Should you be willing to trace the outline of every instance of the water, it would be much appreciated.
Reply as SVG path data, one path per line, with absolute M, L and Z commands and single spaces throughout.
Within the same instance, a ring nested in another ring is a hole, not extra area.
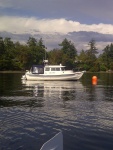
M 65 82 L 66 81 L 60 82 L 53 82 L 48 81 L 44 82 L 29 82 L 31 81 L 23 82 L 21 80 L 21 74 L 11 73 L 1 73 L 0 76 L 0 150 L 39 150 L 43 144 L 45 142 L 51 138 L 60 131 L 64 132 L 63 133 L 63 140 L 64 150 L 113 150 L 113 74 L 107 74 L 101 73 L 95 74 L 98 78 L 98 82 L 97 85 L 92 85 L 91 79 L 94 74 L 88 74 L 84 74 L 83 78 L 79 81 L 75 82 L 71 81 Z

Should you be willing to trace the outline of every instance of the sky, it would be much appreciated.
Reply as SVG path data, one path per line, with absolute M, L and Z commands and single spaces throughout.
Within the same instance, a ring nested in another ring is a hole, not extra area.
M 113 0 L 106 0 L 108 1 L 102 0 L 0 0 L 0 31 L 6 31 L 14 33 L 30 33 L 35 34 L 36 32 L 47 33 L 52 33 L 56 32 L 64 34 L 67 34 L 68 32 L 79 31 L 92 31 L 101 33 L 106 34 L 113 34 Z

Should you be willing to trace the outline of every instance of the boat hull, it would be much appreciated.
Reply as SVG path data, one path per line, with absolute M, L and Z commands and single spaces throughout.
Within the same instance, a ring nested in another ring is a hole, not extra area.
M 23 77 L 22 79 L 30 80 L 34 81 L 32 80 L 37 81 L 70 81 L 75 80 L 75 81 L 80 79 L 84 73 L 85 72 L 76 72 L 72 74 L 67 74 L 63 75 L 65 74 L 61 75 L 50 75 L 38 74 L 26 73 Z

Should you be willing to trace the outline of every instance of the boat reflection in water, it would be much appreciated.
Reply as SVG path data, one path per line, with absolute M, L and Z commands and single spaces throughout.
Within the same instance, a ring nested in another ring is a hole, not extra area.
M 78 96 L 84 89 L 84 87 L 80 81 L 75 82 L 71 81 L 34 81 L 22 80 L 23 84 L 24 85 L 26 86 L 25 90 L 32 90 L 33 92 L 33 96 L 38 97 L 49 98 L 56 99 L 56 97 L 62 99 L 66 101 L 69 100 L 74 100 L 77 95 L 78 92 Z

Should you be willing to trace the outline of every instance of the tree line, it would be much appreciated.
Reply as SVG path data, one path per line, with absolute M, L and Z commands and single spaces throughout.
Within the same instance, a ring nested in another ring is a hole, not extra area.
M 65 38 L 59 45 L 60 48 L 54 49 L 47 51 L 42 38 L 41 37 L 38 41 L 33 37 L 29 37 L 28 41 L 24 44 L 23 44 L 19 42 L 18 41 L 14 43 L 9 37 L 4 38 L 0 37 L 0 71 L 7 70 L 23 70 L 30 69 L 30 67 L 34 64 L 42 64 L 45 57 L 49 60 L 49 64 L 56 64 L 56 65 L 61 63 L 67 67 L 67 69 L 82 70 L 91 71 L 95 72 L 102 71 L 113 70 L 113 44 L 108 45 L 103 49 L 103 53 L 101 54 L 97 57 L 98 51 L 95 40 L 92 39 L 88 44 L 88 49 L 86 50 L 82 50 L 78 55 L 78 52 L 76 48 L 72 42 Z

